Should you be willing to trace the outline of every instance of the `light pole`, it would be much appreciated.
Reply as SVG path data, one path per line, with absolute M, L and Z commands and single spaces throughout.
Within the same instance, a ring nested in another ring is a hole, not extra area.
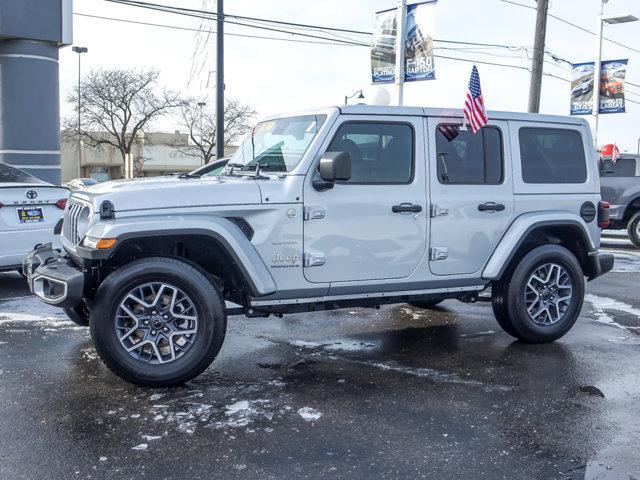
M 361 100 L 365 98 L 365 97 L 362 90 L 355 91 L 352 95 L 348 96 L 345 95 L 344 100 L 344 105 L 346 105 L 348 104 L 348 100 L 355 97 L 358 94 L 357 99 Z
M 81 53 L 87 53 L 88 49 L 84 47 L 73 46 L 72 51 L 78 54 L 78 83 L 77 87 L 78 93 L 78 146 L 78 156 L 77 175 L 79 179 L 81 176 Z
M 204 153 L 204 142 L 203 121 L 203 109 L 206 105 L 206 102 L 202 101 L 197 104 L 200 108 L 200 140 L 201 144 L 202 160 L 202 164 L 203 166 L 205 162 Z
M 594 134 L 594 143 L 597 149 L 598 143 L 598 129 L 600 102 L 601 69 L 602 51 L 603 28 L 605 23 L 610 24 L 618 24 L 638 21 L 638 17 L 631 15 L 604 16 L 601 9 L 601 13 L 598 17 L 597 26 L 596 51 L 596 61 L 594 65 L 593 98 L 592 107 L 592 111 Z M 603 6 L 609 0 L 602 0 L 602 8 Z

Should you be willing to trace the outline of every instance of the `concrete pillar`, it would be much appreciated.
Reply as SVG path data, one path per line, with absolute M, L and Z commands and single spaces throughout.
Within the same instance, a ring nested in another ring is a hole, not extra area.
M 0 40 L 0 161 L 17 167 L 53 184 L 60 184 L 60 118 L 58 45 L 50 42 L 16 39 Z

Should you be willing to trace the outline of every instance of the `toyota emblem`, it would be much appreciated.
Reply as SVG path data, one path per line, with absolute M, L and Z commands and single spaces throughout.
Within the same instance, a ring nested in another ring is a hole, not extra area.
M 33 200 L 33 199 L 37 198 L 38 194 L 37 191 L 33 190 L 28 190 L 26 193 L 26 197 Z

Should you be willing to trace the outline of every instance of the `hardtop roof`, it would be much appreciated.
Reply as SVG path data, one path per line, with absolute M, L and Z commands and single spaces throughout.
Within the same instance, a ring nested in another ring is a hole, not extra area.
M 463 113 L 462 109 L 443 108 L 432 108 L 401 106 L 355 105 L 337 106 L 343 114 L 349 114 L 388 115 L 411 116 L 445 117 L 458 118 L 462 117 Z M 521 112 L 497 111 L 490 110 L 486 112 L 489 120 L 506 120 L 572 124 L 575 125 L 583 125 L 587 122 L 583 118 L 567 116 L 542 114 Z

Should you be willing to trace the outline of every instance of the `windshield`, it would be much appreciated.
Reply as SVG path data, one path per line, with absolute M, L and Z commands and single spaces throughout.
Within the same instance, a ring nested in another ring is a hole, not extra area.
M 276 172 L 289 172 L 297 166 L 312 141 L 326 119 L 326 115 L 307 115 L 301 116 L 276 119 L 258 123 L 229 160 L 228 164 L 230 168 L 241 166 L 243 170 L 255 170 L 257 164 L 260 164 L 261 170 Z
M 15 168 L 3 163 L 0 163 L 0 183 L 11 183 L 34 184 L 40 184 L 44 182 L 29 174 L 21 170 Z

